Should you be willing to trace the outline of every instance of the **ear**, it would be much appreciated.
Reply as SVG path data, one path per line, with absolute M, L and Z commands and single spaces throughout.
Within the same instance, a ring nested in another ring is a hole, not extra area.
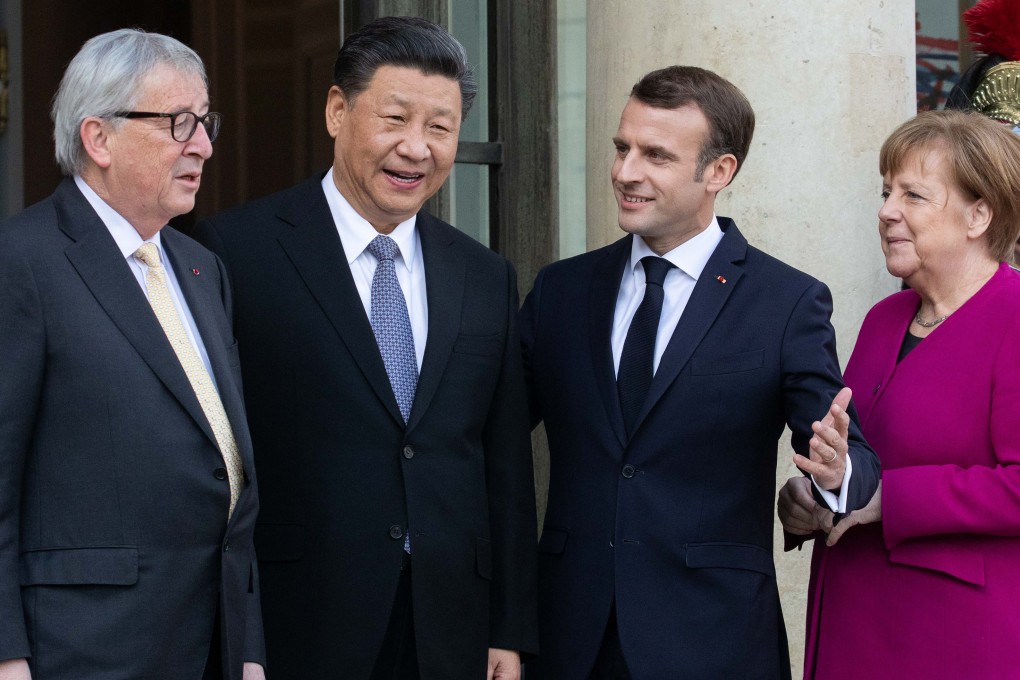
M 351 104 L 345 96 L 338 86 L 334 85 L 330 87 L 327 97 L 325 112 L 326 127 L 330 136 L 335 139 L 339 131 L 344 115 L 351 109 Z
M 993 211 L 984 198 L 979 198 L 968 208 L 968 238 L 973 239 L 979 238 L 985 234 L 990 226 L 990 222 L 993 216 Z
M 105 169 L 109 167 L 112 161 L 111 138 L 106 123 L 103 119 L 93 116 L 88 116 L 81 122 L 79 133 L 84 149 L 93 162 L 100 168 Z
M 733 154 L 725 154 L 709 163 L 705 170 L 703 178 L 706 184 L 706 189 L 711 193 L 717 193 L 726 187 L 732 179 L 737 169 L 737 160 Z

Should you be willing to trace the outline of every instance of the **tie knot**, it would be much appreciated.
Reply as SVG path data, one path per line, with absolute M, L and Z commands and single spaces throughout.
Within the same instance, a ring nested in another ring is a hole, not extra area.
M 143 243 L 135 252 L 133 256 L 151 268 L 158 268 L 161 264 L 161 260 L 158 247 L 153 243 Z
M 669 270 L 676 267 L 670 262 L 662 257 L 648 256 L 641 259 L 641 263 L 645 272 L 646 284 L 654 284 L 662 287 Z
M 393 260 L 398 250 L 396 242 L 388 236 L 382 235 L 378 235 L 367 245 L 367 250 L 380 261 L 387 260 Z

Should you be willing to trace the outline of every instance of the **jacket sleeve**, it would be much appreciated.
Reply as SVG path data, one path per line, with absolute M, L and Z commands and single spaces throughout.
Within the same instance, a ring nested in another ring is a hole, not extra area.
M 0 660 L 28 657 L 30 653 L 22 604 L 19 573 L 20 517 L 23 483 L 43 381 L 45 350 L 45 334 L 43 310 L 30 266 L 9 251 L 5 244 L 0 243 L 0 329 L 0 355 L 3 377 L 0 381 Z
M 788 319 L 782 349 L 782 371 L 787 422 L 792 432 L 793 449 L 802 455 L 808 456 L 808 444 L 813 434 L 810 424 L 826 415 L 833 399 L 844 386 L 837 357 L 835 333 L 830 321 L 832 306 L 831 294 L 825 285 L 817 281 L 805 290 Z M 847 511 L 861 508 L 872 498 L 878 486 L 880 465 L 877 455 L 864 439 L 856 410 L 852 402 L 848 411 L 851 420 L 848 435 L 849 453 L 853 470 L 847 496 Z
M 535 333 L 541 301 L 541 286 L 544 275 L 545 269 L 542 269 L 537 276 L 531 292 L 527 295 L 525 302 L 518 315 L 518 325 L 523 365 L 529 409 L 531 428 L 536 427 L 543 419 L 541 406 L 538 400 L 534 383 L 533 362 L 533 354 L 535 342 Z
M 483 435 L 486 463 L 486 476 L 494 557 L 490 607 L 490 647 L 516 650 L 524 655 L 537 654 L 537 525 L 532 458 L 523 372 L 521 363 L 520 344 L 515 321 L 518 305 L 516 277 L 511 265 L 507 263 L 508 320 L 500 377 L 485 424 Z

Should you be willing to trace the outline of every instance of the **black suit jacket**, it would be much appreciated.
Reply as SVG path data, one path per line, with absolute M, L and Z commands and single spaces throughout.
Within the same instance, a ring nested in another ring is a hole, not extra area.
M 243 659 L 261 661 L 262 644 L 252 544 L 257 498 L 251 448 L 242 401 L 237 351 L 229 320 L 230 292 L 220 263 L 214 255 L 168 226 L 160 236 L 201 335 L 244 463 L 246 483 L 228 526 L 229 487 L 215 439 L 187 377 L 134 276 L 105 226 L 71 180 L 65 180 L 52 196 L 0 225 L 0 356 L 4 365 L 0 389 L 0 659 L 29 656 L 35 679 L 84 680 L 131 677 L 176 680 L 202 677 L 219 605 L 225 677 L 240 680 Z
M 539 559 L 541 658 L 527 670 L 530 677 L 566 680 L 586 678 L 596 656 L 611 606 L 615 602 L 623 652 L 635 680 L 666 678 L 784 678 L 790 675 L 786 638 L 776 583 L 772 549 L 777 443 L 786 424 L 793 430 L 793 447 L 805 454 L 812 421 L 822 417 L 842 385 L 830 319 L 831 297 L 823 284 L 748 245 L 730 219 L 718 218 L 725 233 L 700 278 L 662 358 L 634 432 L 628 441 L 617 393 L 610 338 L 618 289 L 633 246 L 630 235 L 607 247 L 554 264 L 541 271 L 521 313 L 521 331 L 534 420 L 544 420 L 550 444 L 551 482 Z M 877 486 L 878 462 L 852 423 L 850 505 L 862 507 Z
M 412 531 L 412 587 L 419 662 L 424 679 L 484 678 L 487 647 L 535 650 L 535 507 L 525 391 L 514 321 L 517 308 L 516 279 L 510 263 L 423 211 L 417 219 L 425 271 L 428 307 L 428 337 L 413 408 L 405 428 L 318 177 L 198 225 L 198 237 L 223 258 L 234 283 L 236 326 L 245 367 L 246 397 L 262 484 L 262 511 L 255 537 L 261 565 L 268 656 L 275 680 L 339 677 L 368 678 L 383 639 L 401 567 L 405 531 Z

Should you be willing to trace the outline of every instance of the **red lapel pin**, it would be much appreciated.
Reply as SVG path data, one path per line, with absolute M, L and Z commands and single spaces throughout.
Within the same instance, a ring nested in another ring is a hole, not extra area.
M 200 270 L 197 268 L 192 268 L 191 271 L 195 276 L 199 276 L 200 274 Z
M 727 279 L 721 275 L 717 275 L 716 280 L 723 284 L 727 283 Z

